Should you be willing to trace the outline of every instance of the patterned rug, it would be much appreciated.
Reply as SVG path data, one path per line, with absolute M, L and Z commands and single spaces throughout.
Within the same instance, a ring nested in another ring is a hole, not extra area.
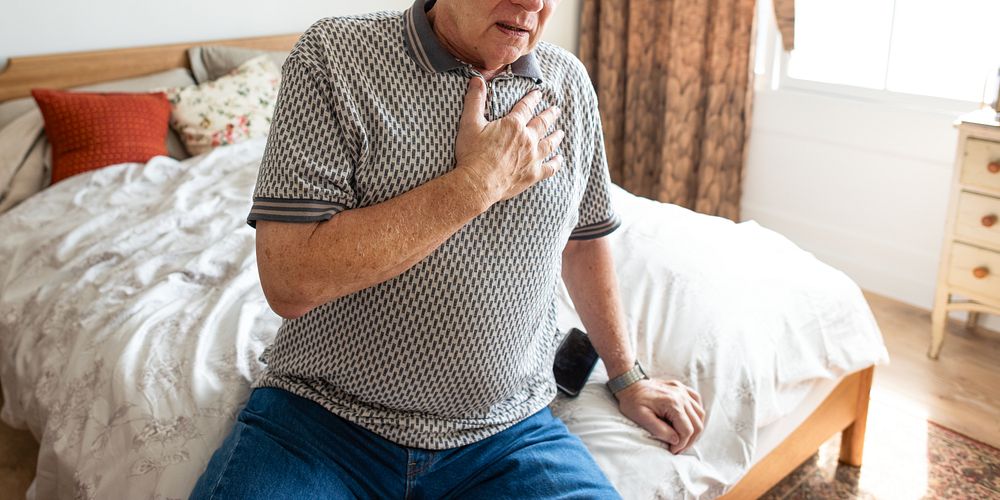
M 919 498 L 946 499 L 1000 499 L 1000 450 L 925 420 L 918 428 L 911 422 L 880 418 L 870 414 L 863 467 L 857 468 L 837 463 L 840 435 L 826 442 L 817 453 L 762 497 L 769 500 L 790 499 L 913 499 Z

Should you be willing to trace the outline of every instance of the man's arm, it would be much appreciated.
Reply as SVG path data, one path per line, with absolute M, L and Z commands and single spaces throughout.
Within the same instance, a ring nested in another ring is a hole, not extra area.
M 376 205 L 342 212 L 327 221 L 312 223 L 257 221 L 257 257 L 262 286 L 271 308 L 285 318 L 293 319 L 328 301 L 387 280 L 402 273 L 427 256 L 466 223 L 490 207 L 482 197 L 472 195 L 477 191 L 473 181 L 463 169 L 457 169 L 397 197 Z
M 605 364 L 609 377 L 613 378 L 629 370 L 635 364 L 635 357 L 628 339 L 610 246 L 604 237 L 586 240 L 570 240 L 564 250 L 562 275 L 574 305 L 595 348 Z M 681 453 L 691 446 L 703 430 L 704 413 L 699 394 L 679 382 L 650 379 L 636 382 L 617 394 L 620 411 L 641 426 L 659 440 L 668 443 L 671 453 Z
M 315 223 L 257 222 L 257 253 L 259 274 L 265 295 L 273 310 L 285 318 L 293 319 L 324 303 L 385 281 L 402 273 L 427 256 L 469 221 L 497 202 L 515 196 L 537 182 L 553 175 L 562 166 L 560 155 L 542 163 L 558 146 L 565 134 L 560 130 L 545 135 L 559 113 L 558 108 L 549 108 L 533 117 L 532 111 L 540 101 L 540 92 L 533 91 L 520 101 L 507 116 L 490 123 L 484 117 L 486 87 L 482 79 L 472 78 L 470 83 L 456 141 L 456 169 L 399 196 L 376 205 L 344 211 L 326 221 Z

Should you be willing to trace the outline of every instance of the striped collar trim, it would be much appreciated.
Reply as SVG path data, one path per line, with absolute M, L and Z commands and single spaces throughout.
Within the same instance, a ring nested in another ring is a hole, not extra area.
M 426 10 L 433 6 L 435 0 L 415 0 L 414 4 L 403 13 L 403 39 L 408 53 L 421 68 L 431 73 L 441 73 L 461 68 L 466 66 L 443 47 L 435 35 L 427 17 Z M 533 79 L 536 83 L 540 83 L 542 79 L 541 70 L 534 52 L 530 52 L 509 65 L 512 74 Z

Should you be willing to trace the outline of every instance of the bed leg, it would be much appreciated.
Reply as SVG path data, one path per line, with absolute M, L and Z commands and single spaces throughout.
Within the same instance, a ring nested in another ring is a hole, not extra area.
M 858 400 L 854 422 L 842 431 L 839 462 L 856 467 L 862 466 L 862 460 L 871 386 L 873 378 L 874 367 L 872 366 L 863 371 L 859 380 Z

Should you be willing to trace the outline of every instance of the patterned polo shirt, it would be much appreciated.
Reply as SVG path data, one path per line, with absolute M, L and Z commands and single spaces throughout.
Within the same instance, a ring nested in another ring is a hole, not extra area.
M 558 152 L 565 157 L 561 171 L 474 218 L 427 257 L 395 278 L 323 304 L 295 320 L 286 320 L 263 357 L 268 366 L 254 387 L 277 387 L 317 402 L 332 412 L 402 446 L 439 450 L 465 445 L 497 433 L 545 407 L 556 394 L 552 366 L 557 340 L 555 293 L 561 269 L 561 253 L 569 239 L 599 238 L 619 227 L 609 199 L 609 179 L 595 94 L 583 66 L 570 52 L 544 42 L 525 55 L 488 83 L 487 119 L 502 118 L 530 89 L 541 89 L 544 107 L 558 105 L 563 111 L 555 125 L 567 133 Z M 405 11 L 321 19 L 302 34 L 282 68 L 282 82 L 248 221 L 325 221 L 341 211 L 379 204 L 455 169 L 454 145 L 468 81 L 479 73 L 451 55 L 438 42 L 427 19 L 424 0 Z

